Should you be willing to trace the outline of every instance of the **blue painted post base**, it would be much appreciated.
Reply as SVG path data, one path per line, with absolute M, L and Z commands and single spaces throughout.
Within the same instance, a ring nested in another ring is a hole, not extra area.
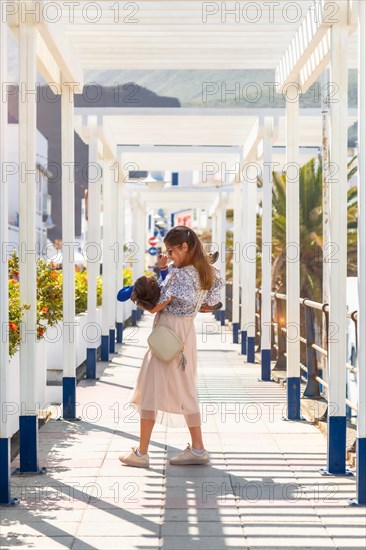
M 76 377 L 63 377 L 63 420 L 80 420 L 76 416 Z
M 117 343 L 123 343 L 123 322 L 118 322 L 116 323 L 117 337 Z
M 101 340 L 101 361 L 109 362 L 109 335 L 102 335 Z
M 109 352 L 111 353 L 115 353 L 115 331 L 114 329 L 110 329 L 109 334 Z
M 262 349 L 261 352 L 261 380 L 264 381 L 270 381 L 271 379 L 271 350 Z
M 288 377 L 286 382 L 287 400 L 287 420 L 300 420 L 301 418 L 300 390 L 300 386 L 301 382 L 300 377 Z
M 247 362 L 250 363 L 255 363 L 255 337 L 247 337 Z
M 10 470 L 11 458 L 10 452 L 11 442 L 10 438 L 0 438 L 0 470 L 1 474 L 0 479 L 0 506 L 17 506 L 20 502 L 18 498 L 11 498 L 11 487 L 10 478 L 11 474 Z
M 328 416 L 328 432 L 327 455 L 327 469 L 320 469 L 320 473 L 323 475 L 332 475 L 334 476 L 339 475 L 343 476 L 348 475 L 354 475 L 350 471 L 346 469 L 346 416 Z
M 357 498 L 348 500 L 350 505 L 366 506 L 366 437 L 364 438 L 357 438 L 356 443 L 356 453 L 357 461 L 356 472 L 357 480 L 356 478 L 357 486 Z
M 97 352 L 96 348 L 87 348 L 86 373 L 86 379 L 91 379 L 95 380 L 96 378 L 96 364 Z
M 38 415 L 21 415 L 19 418 L 19 436 L 20 458 L 20 468 L 15 471 L 15 473 L 24 474 L 37 474 L 44 473 L 45 468 L 40 469 L 38 463 Z
M 214 314 L 215 319 L 218 321 L 221 319 L 220 315 L 220 311 L 215 311 Z
M 241 334 L 241 353 L 242 355 L 246 355 L 247 351 L 247 331 L 243 331 L 242 329 Z
M 219 319 L 221 322 L 221 326 L 224 326 L 225 325 L 226 311 L 224 310 L 220 310 L 219 313 Z
M 138 311 L 136 310 L 132 310 L 131 319 L 132 325 L 135 326 L 136 326 L 138 319 Z
M 238 342 L 239 344 L 239 324 L 238 322 L 234 322 L 233 324 L 232 322 L 233 336 L 233 343 L 237 344 Z

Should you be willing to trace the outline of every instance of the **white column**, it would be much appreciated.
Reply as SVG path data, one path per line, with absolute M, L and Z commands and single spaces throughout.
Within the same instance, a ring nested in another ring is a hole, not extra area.
M 247 242 L 246 281 L 247 291 L 246 295 L 247 325 L 247 362 L 251 363 L 255 363 L 255 322 L 256 296 L 255 292 L 256 288 L 256 235 L 257 197 L 257 183 L 255 174 L 251 173 L 246 183 L 247 191 L 247 203 L 245 213 L 247 220 Z M 253 164 L 254 170 L 249 172 L 257 172 Z
M 322 74 L 321 79 L 322 95 L 321 99 L 322 103 L 322 211 L 323 217 L 322 224 L 323 238 L 322 242 L 323 252 L 323 256 L 328 253 L 329 249 L 329 185 L 328 181 L 329 177 L 329 136 L 330 128 L 329 105 L 329 70 L 325 69 Z M 323 260 L 322 293 L 322 300 L 323 304 L 329 304 L 329 289 L 328 285 L 329 277 L 329 263 Z M 324 313 L 322 316 L 323 346 L 327 350 L 327 321 Z M 327 358 L 322 355 L 320 359 L 320 363 L 322 367 L 323 378 L 327 381 Z M 324 386 L 323 393 L 324 397 L 327 397 L 328 389 Z
M 100 327 L 97 323 L 96 309 L 97 307 L 96 280 L 100 272 L 100 258 L 101 254 L 100 241 L 100 201 L 101 179 L 101 168 L 98 162 L 98 148 L 97 125 L 96 117 L 89 117 L 89 130 L 90 134 L 89 145 L 89 170 L 88 203 L 88 215 L 87 238 L 86 250 L 88 281 L 87 314 L 88 331 L 86 332 L 87 342 L 87 368 L 86 377 L 92 379 L 96 378 L 96 354 L 99 343 Z
M 211 219 L 212 229 L 212 236 L 211 240 L 212 242 L 212 246 L 210 252 L 214 253 L 217 249 L 220 252 L 217 235 L 217 217 L 216 210 L 215 210 L 212 215 L 212 221 Z
M 242 189 L 241 206 L 243 214 L 242 216 L 241 231 L 241 240 L 240 238 L 241 248 L 240 278 L 241 296 L 241 354 L 247 354 L 247 338 L 249 321 L 247 303 L 248 305 L 248 265 L 250 253 L 251 252 L 248 240 L 248 183 L 246 175 L 246 167 L 244 166 L 243 168 L 245 176 L 242 185 Z
M 10 380 L 9 379 L 10 372 L 9 365 L 9 343 L 7 335 L 9 319 L 8 292 L 8 271 L 7 256 L 4 243 L 8 243 L 8 183 L 5 174 L 4 166 L 8 159 L 7 137 L 8 123 L 8 104 L 5 95 L 6 93 L 4 88 L 8 80 L 7 75 L 7 26 L 5 22 L 0 19 L 0 85 L 1 95 L 0 110 L 0 164 L 1 168 L 0 189 L 0 242 L 2 246 L 0 268 L 0 325 L 2 329 L 0 352 L 0 404 L 9 402 L 8 393 Z M 12 435 L 8 428 L 9 424 L 4 420 L 5 416 L 1 414 L 0 421 L 0 438 L 7 438 Z
M 9 363 L 9 339 L 7 335 L 9 323 L 8 302 L 8 266 L 5 245 L 8 241 L 8 184 L 4 172 L 4 167 L 8 159 L 7 143 L 8 117 L 8 105 L 4 88 L 8 80 L 7 75 L 7 26 L 4 20 L 0 20 L 0 89 L 2 95 L 0 99 L 0 165 L 1 169 L 0 186 L 0 243 L 2 247 L 0 262 L 0 319 L 1 335 L 0 358 L 0 411 L 6 411 L 6 405 L 11 399 L 9 393 L 11 381 L 11 371 Z M 11 502 L 10 464 L 11 460 L 10 453 L 10 438 L 12 434 L 5 414 L 2 414 L 0 420 L 0 469 L 3 480 L 0 489 L 0 504 L 7 504 Z
M 241 189 L 242 185 L 239 177 L 237 182 L 235 179 L 234 186 L 234 207 L 233 211 L 234 217 L 233 246 L 233 269 L 232 292 L 232 315 L 233 337 L 233 342 L 238 344 L 239 318 L 239 307 L 240 275 L 241 251 L 240 239 L 241 235 L 242 214 L 243 214 L 241 202 Z
M 287 414 L 289 419 L 300 419 L 300 307 L 299 303 L 300 295 L 300 243 L 299 220 L 299 180 L 300 176 L 299 153 L 299 93 L 296 85 L 293 97 L 288 89 L 287 106 L 287 123 L 286 158 L 287 162 L 286 177 L 286 305 L 287 392 Z
M 38 413 L 36 409 L 36 386 L 37 376 L 36 351 L 36 175 L 36 51 L 36 28 L 33 24 L 32 18 L 28 16 L 25 21 L 19 20 L 19 66 L 20 90 L 25 93 L 25 97 L 20 97 L 19 106 L 19 160 L 20 170 L 19 193 L 19 262 L 20 296 L 21 303 L 31 306 L 25 313 L 21 331 L 22 337 L 20 348 L 20 400 L 23 407 L 20 418 L 20 471 L 38 471 Z
M 221 276 L 226 282 L 226 220 L 227 198 L 226 193 L 221 193 L 220 200 L 218 208 L 217 223 L 217 236 L 220 256 L 217 262 L 217 267 L 220 271 Z M 223 326 L 225 324 L 226 306 L 226 283 L 222 293 L 222 309 L 220 312 L 221 325 Z
M 115 182 L 114 159 L 107 159 L 104 161 L 103 196 L 103 286 L 104 290 L 103 295 L 102 322 L 102 344 L 101 357 L 102 361 L 108 361 L 110 352 L 114 346 L 115 307 L 116 295 L 116 276 L 115 274 L 116 266 L 116 189 L 117 183 Z
M 127 254 L 132 264 L 132 285 L 140 277 L 144 274 L 144 255 L 145 243 L 143 234 L 145 226 L 143 222 L 143 214 L 137 193 L 134 193 L 131 198 L 132 219 L 137 221 L 133 224 L 132 233 L 132 246 Z M 132 321 L 134 325 L 139 320 L 141 313 L 141 309 L 140 311 L 134 303 L 132 306 Z
M 62 247 L 63 305 L 63 418 L 72 420 L 76 415 L 75 405 L 76 387 L 76 344 L 74 324 L 75 320 L 75 263 L 74 259 L 75 241 L 75 190 L 74 167 L 74 94 L 72 88 L 64 85 L 62 89 L 61 103 L 61 142 L 62 164 Z
M 357 352 L 358 364 L 358 409 L 357 432 L 357 500 L 359 504 L 366 505 L 366 349 L 364 336 L 366 332 L 366 294 L 365 290 L 366 270 L 366 189 L 365 185 L 366 177 L 366 6 L 364 2 L 359 2 L 359 58 L 358 81 L 359 85 L 358 100 L 359 104 L 358 121 L 358 246 L 358 293 L 359 297 L 358 320 L 358 348 Z
M 117 259 L 118 261 L 116 267 L 116 291 L 123 287 L 124 252 L 125 236 L 125 184 L 120 181 L 117 185 L 117 241 L 118 245 L 117 250 Z M 122 343 L 123 339 L 123 332 L 124 312 L 124 303 L 116 301 L 116 318 L 117 338 L 117 342 Z
M 263 163 L 263 198 L 262 221 L 262 287 L 261 310 L 261 380 L 270 380 L 271 376 L 271 288 L 272 248 L 272 128 L 273 122 L 271 118 L 266 118 L 264 124 Z
M 337 20 L 331 28 L 331 72 L 330 81 L 335 83 L 338 87 L 337 96 L 331 104 L 331 130 L 330 159 L 338 168 L 337 172 L 333 175 L 330 181 L 330 198 L 329 235 L 334 261 L 329 264 L 329 322 L 333 336 L 328 342 L 329 395 L 328 400 L 332 405 L 328 412 L 328 472 L 333 473 L 345 473 L 346 419 L 345 413 L 346 379 L 345 359 L 346 355 L 346 311 L 347 245 L 347 142 L 348 80 L 347 54 L 348 50 L 347 2 L 336 1 L 338 7 Z

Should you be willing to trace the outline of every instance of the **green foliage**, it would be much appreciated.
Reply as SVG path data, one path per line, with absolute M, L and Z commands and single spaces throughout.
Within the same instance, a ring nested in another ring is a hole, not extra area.
M 62 270 L 55 270 L 55 265 L 38 258 L 36 275 L 37 279 L 37 309 L 36 313 L 37 325 L 37 338 L 40 339 L 44 337 L 47 326 L 53 326 L 63 319 L 62 276 Z M 21 304 L 19 288 L 19 261 L 16 252 L 14 252 L 8 262 L 9 277 L 8 281 L 9 291 L 9 353 L 12 357 L 19 347 L 21 335 L 20 328 L 24 317 L 24 313 L 30 306 L 26 304 Z M 87 272 L 75 272 L 75 313 L 79 314 L 87 310 L 87 299 L 88 279 Z M 96 281 L 97 287 L 97 306 L 102 305 L 102 277 L 98 276 Z
M 322 170 L 321 158 L 311 160 L 300 168 L 300 277 L 300 295 L 317 301 L 322 301 L 323 255 L 323 251 Z M 272 289 L 286 294 L 286 174 L 273 172 L 272 215 L 272 251 L 273 255 L 272 270 Z M 347 206 L 348 222 L 347 232 L 348 248 L 348 275 L 357 275 L 357 189 L 354 185 L 348 191 L 348 202 Z M 348 163 L 348 181 L 357 171 L 356 158 L 355 157 Z M 261 218 L 257 215 L 257 239 L 259 250 L 261 247 Z M 260 258 L 258 258 L 257 285 L 260 285 Z
M 8 261 L 8 270 L 9 274 L 8 278 L 9 300 L 9 352 L 10 358 L 16 351 L 20 342 L 20 328 L 24 315 L 24 311 L 30 307 L 26 304 L 21 305 L 20 301 L 19 282 L 18 278 L 19 276 L 19 268 L 18 259 L 16 253 L 13 254 Z
M 63 317 L 62 279 L 62 271 L 56 270 L 54 264 L 47 262 L 39 257 L 37 260 L 37 335 L 38 339 L 42 338 L 48 326 L 55 326 Z
M 87 271 L 81 272 L 75 272 L 75 311 L 76 315 L 77 315 L 87 310 L 87 296 L 88 280 Z
M 132 281 L 132 275 L 133 277 L 132 269 L 130 268 L 125 268 L 123 271 L 123 286 L 130 286 L 133 284 Z

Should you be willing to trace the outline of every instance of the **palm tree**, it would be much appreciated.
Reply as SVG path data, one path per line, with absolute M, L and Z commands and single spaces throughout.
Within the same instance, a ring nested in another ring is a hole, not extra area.
M 312 159 L 300 168 L 300 296 L 309 298 L 316 301 L 322 301 L 322 277 L 323 255 L 322 245 L 323 241 L 322 188 L 322 167 L 321 156 L 317 159 Z M 272 289 L 286 294 L 286 174 L 273 172 L 272 213 L 272 242 L 273 246 Z M 348 214 L 348 275 L 354 275 L 357 271 L 357 187 L 353 186 L 348 191 L 348 202 L 347 206 Z M 357 166 L 353 166 L 356 156 L 349 162 L 348 182 L 357 170 Z M 261 242 L 261 234 L 260 219 L 258 215 L 257 233 L 259 246 Z M 263 185 L 260 180 L 258 185 Z

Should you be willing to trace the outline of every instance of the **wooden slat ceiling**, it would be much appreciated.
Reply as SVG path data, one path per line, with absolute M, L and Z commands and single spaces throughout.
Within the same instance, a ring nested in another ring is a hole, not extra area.
M 82 66 L 86 69 L 274 69 L 308 11 L 314 4 L 313 0 L 307 0 L 267 2 L 263 1 L 249 2 L 200 2 L 196 0 L 177 2 L 164 1 L 120 2 L 106 0 L 97 3 L 98 9 L 90 2 L 83 2 L 88 8 L 82 11 L 83 1 L 75 8 L 73 18 L 66 9 L 63 14 L 64 30 Z M 225 14 L 225 10 L 238 8 L 236 14 Z M 204 12 L 209 9 L 218 12 L 207 15 L 204 23 Z

